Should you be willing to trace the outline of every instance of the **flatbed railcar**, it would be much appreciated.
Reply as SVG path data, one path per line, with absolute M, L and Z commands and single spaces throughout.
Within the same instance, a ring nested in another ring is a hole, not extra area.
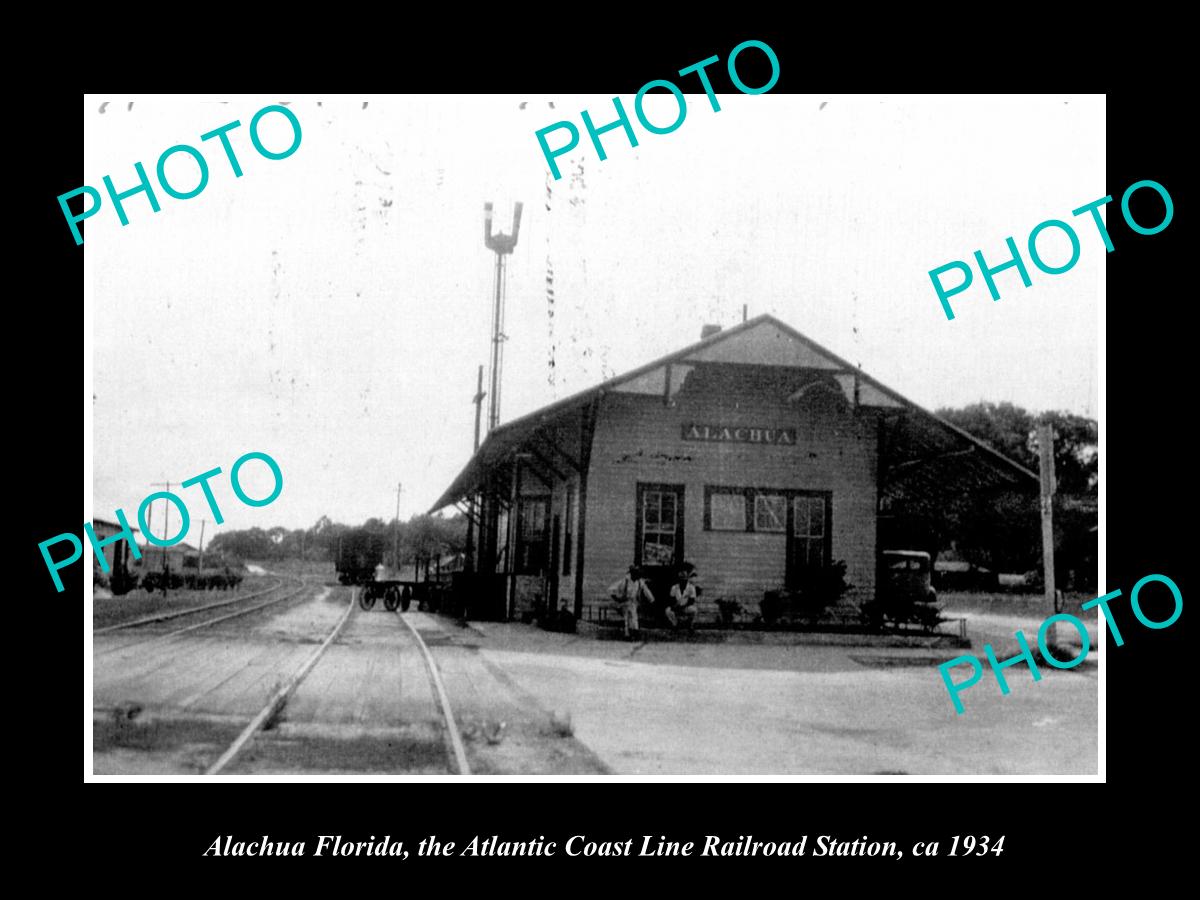
M 414 597 L 418 602 L 419 608 L 436 611 L 442 604 L 445 587 L 440 581 L 380 577 L 386 542 L 378 535 L 361 533 L 348 535 L 340 542 L 337 563 L 338 580 L 341 584 L 360 587 L 359 604 L 365 610 L 371 610 L 380 598 L 388 611 L 408 610 Z

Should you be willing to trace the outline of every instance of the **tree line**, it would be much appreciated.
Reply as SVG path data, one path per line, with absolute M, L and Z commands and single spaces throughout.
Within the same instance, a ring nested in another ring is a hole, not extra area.
M 392 564 L 393 549 L 398 546 L 400 565 L 410 564 L 417 559 L 460 552 L 465 548 L 467 524 L 465 516 L 457 515 L 449 517 L 421 514 L 402 521 L 371 518 L 358 527 L 332 521 L 328 516 L 321 516 L 315 524 L 307 529 L 259 528 L 222 532 L 212 540 L 208 550 L 241 560 L 283 560 L 336 561 L 340 542 L 350 536 L 368 535 L 379 538 L 386 548 L 386 560 Z

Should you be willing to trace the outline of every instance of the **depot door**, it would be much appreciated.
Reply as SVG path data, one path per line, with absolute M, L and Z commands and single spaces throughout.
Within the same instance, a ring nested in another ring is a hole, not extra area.
M 790 497 L 787 526 L 788 540 L 786 570 L 786 582 L 788 587 L 794 589 L 801 582 L 806 571 L 821 568 L 829 564 L 831 548 L 831 495 L 827 492 L 796 492 Z
M 636 540 L 634 562 L 642 567 L 657 601 L 664 600 L 670 584 L 684 560 L 684 485 L 639 483 L 637 487 L 637 505 Z

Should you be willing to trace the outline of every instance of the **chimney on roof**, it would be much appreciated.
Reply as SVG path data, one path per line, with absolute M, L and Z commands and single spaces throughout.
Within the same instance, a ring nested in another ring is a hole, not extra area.
M 706 339 L 718 333 L 722 330 L 722 326 L 718 324 L 706 324 L 702 326 L 701 336 L 701 340 Z

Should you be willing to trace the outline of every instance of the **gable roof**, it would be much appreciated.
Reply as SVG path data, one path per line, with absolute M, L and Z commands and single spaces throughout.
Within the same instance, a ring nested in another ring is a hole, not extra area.
M 935 453 L 931 456 L 919 454 L 899 462 L 898 467 L 933 461 L 951 451 L 957 457 L 965 451 L 974 453 L 1001 474 L 1001 480 L 1020 486 L 1038 485 L 1037 475 L 960 428 L 944 420 L 902 396 L 770 314 L 762 314 L 639 367 L 496 427 L 429 512 L 437 511 L 478 490 L 480 471 L 518 450 L 523 440 L 543 427 L 579 411 L 598 397 L 610 392 L 670 396 L 679 388 L 673 370 L 679 369 L 681 376 L 698 364 L 713 363 L 740 364 L 821 370 L 831 375 L 854 405 L 894 410 L 903 417 L 910 415 L 922 426 L 936 430 L 956 447 L 952 451 L 937 447 L 946 441 L 933 441 L 931 447 L 920 447 L 922 440 L 906 442 Z
M 119 531 L 123 529 L 124 526 L 116 522 L 101 518 L 92 518 L 93 527 L 102 525 L 115 531 Z M 129 530 L 133 533 L 138 533 L 139 529 L 131 525 Z

